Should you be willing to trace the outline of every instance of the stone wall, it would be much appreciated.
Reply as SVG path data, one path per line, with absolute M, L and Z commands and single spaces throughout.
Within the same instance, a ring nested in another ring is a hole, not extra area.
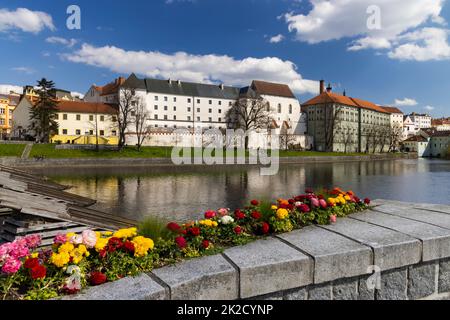
M 88 289 L 79 295 L 63 298 L 76 300 L 95 299 L 113 299 L 232 300 L 240 299 L 289 300 L 391 300 L 450 299 L 450 206 L 440 205 L 410 204 L 384 200 L 376 201 L 373 209 L 338 220 L 336 224 L 325 226 L 310 226 L 300 230 L 256 241 L 246 245 L 225 250 L 222 254 L 195 259 L 157 269 L 150 273 Z

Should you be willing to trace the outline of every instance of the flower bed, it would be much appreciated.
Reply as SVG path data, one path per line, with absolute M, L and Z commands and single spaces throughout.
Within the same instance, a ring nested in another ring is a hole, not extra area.
M 336 218 L 367 209 L 370 203 L 369 199 L 361 200 L 351 191 L 345 192 L 336 188 L 315 193 L 311 190 L 306 190 L 305 194 L 286 200 L 281 198 L 275 203 L 269 203 L 253 200 L 247 207 L 233 211 L 223 208 L 216 211 L 207 211 L 202 220 L 181 224 L 174 222 L 168 223 L 165 232 L 154 233 L 135 228 L 123 229 L 113 232 L 96 232 L 88 230 L 80 234 L 71 233 L 57 235 L 51 248 L 38 250 L 41 240 L 38 235 L 32 235 L 0 246 L 0 290 L 3 299 L 48 299 L 67 294 L 75 294 L 85 287 L 100 285 L 108 281 L 114 281 L 124 277 L 136 275 L 183 259 L 218 253 L 226 247 L 241 245 L 260 237 L 287 232 L 312 224 L 327 224 L 336 222 Z

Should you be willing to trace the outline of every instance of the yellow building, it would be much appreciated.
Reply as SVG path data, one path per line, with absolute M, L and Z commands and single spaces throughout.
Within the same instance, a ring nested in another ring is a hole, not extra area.
M 0 140 L 10 135 L 11 131 L 13 127 L 13 112 L 18 103 L 20 96 L 16 94 L 10 94 L 8 95 L 0 94 Z

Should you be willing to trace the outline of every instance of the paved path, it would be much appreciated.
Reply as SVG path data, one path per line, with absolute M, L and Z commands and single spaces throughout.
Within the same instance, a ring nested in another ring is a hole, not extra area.
M 28 159 L 33 146 L 33 143 L 30 143 L 26 144 L 22 154 L 21 157 L 21 159 Z

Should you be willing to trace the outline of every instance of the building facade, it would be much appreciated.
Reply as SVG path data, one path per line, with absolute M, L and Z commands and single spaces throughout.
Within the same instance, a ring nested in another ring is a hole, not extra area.
M 431 128 L 432 117 L 430 115 L 426 114 L 419 114 L 414 112 L 410 114 L 409 115 L 409 116 L 411 120 L 414 124 L 416 128 L 420 129 L 424 129 Z
M 13 93 L 7 94 L 9 95 L 0 94 L 0 139 L 6 139 L 10 136 L 13 125 L 13 112 L 17 105 L 20 97 L 20 95 Z
M 59 101 L 57 105 L 58 111 L 55 118 L 58 124 L 58 132 L 54 135 L 50 137 L 50 142 L 54 143 L 73 144 L 94 144 L 98 141 L 99 144 L 118 145 L 117 114 L 117 108 L 113 105 L 98 103 L 91 103 L 75 101 Z M 32 99 L 25 97 L 22 98 L 14 112 L 14 125 L 13 134 L 15 138 L 22 139 L 29 139 L 35 135 L 30 118 L 30 111 L 36 104 L 36 99 Z
M 92 85 L 88 91 L 84 96 L 83 100 L 87 102 L 100 103 L 118 104 L 119 100 L 119 89 L 121 85 L 123 85 L 126 79 L 122 77 L 120 77 L 109 83 L 103 86 Z
M 450 131 L 450 119 L 446 118 L 448 119 L 442 118 L 444 119 L 434 119 L 433 118 L 431 127 L 439 131 Z
M 391 115 L 382 108 L 371 102 L 356 98 L 349 97 L 344 94 L 340 95 L 332 92 L 331 85 L 325 90 L 323 80 L 320 83 L 320 94 L 303 104 L 302 106 L 308 117 L 308 135 L 312 136 L 315 142 L 315 148 L 317 151 L 340 152 L 384 152 L 388 150 L 389 146 L 388 134 L 390 130 L 391 120 Z

